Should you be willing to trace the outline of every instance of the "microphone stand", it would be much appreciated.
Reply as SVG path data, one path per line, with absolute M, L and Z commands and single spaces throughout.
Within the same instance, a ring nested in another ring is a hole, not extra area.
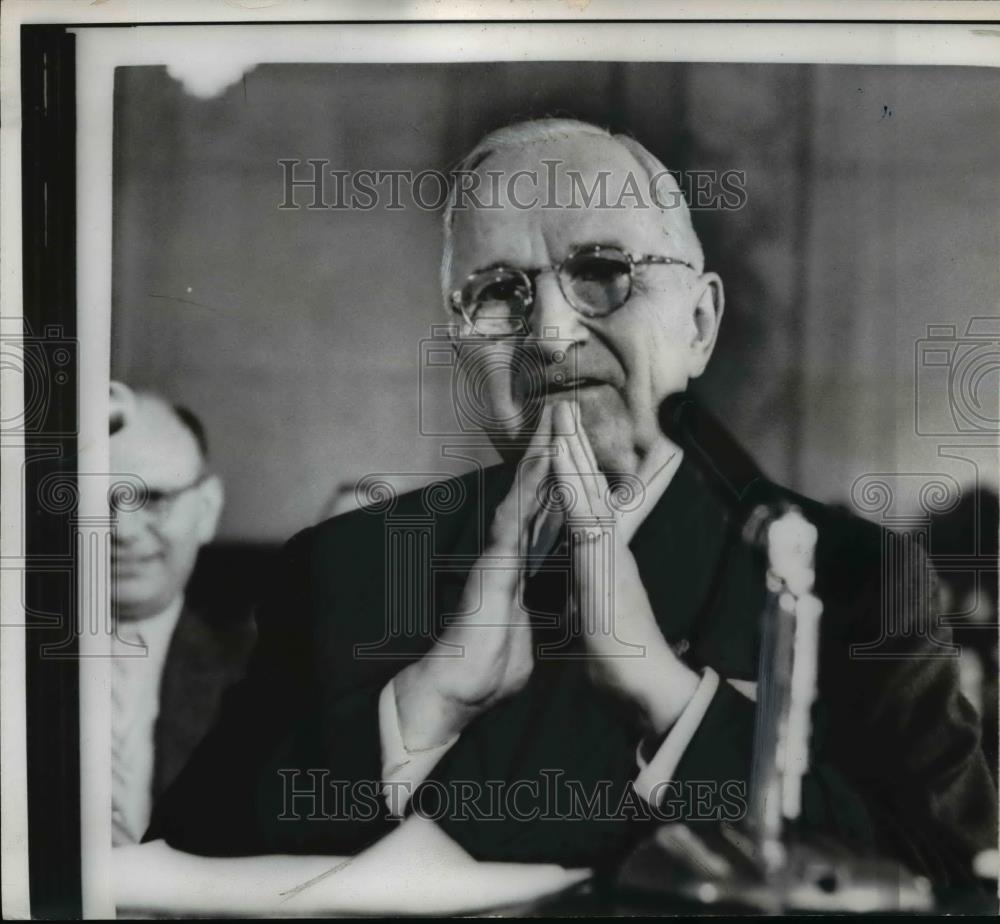
M 743 823 L 712 826 L 664 825 L 631 855 L 619 871 L 618 884 L 625 890 L 687 901 L 701 907 L 734 907 L 769 913 L 796 911 L 928 911 L 933 898 L 928 880 L 911 875 L 900 863 L 880 857 L 862 856 L 826 838 L 799 836 L 795 829 L 801 813 L 801 786 L 809 764 L 810 712 L 815 698 L 822 603 L 811 593 L 816 530 L 781 492 L 771 487 L 752 460 L 693 398 L 684 393 L 670 397 L 660 406 L 660 427 L 702 472 L 732 511 L 743 542 L 767 552 L 766 600 L 762 617 L 756 711 L 748 811 Z

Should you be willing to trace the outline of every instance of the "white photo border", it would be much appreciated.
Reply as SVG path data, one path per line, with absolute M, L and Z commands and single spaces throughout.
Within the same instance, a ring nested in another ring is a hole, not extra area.
M 226 55 L 232 74 L 263 62 L 462 62 L 498 60 L 496 48 L 504 48 L 503 60 L 561 60 L 911 64 L 997 66 L 997 31 L 985 27 L 998 12 L 997 3 L 826 2 L 789 5 L 781 3 L 707 3 L 696 8 L 673 1 L 636 7 L 624 2 L 594 2 L 581 12 L 573 4 L 441 3 L 287 3 L 263 7 L 261 2 L 109 2 L 96 6 L 70 2 L 14 2 L 3 5 L 2 296 L 5 317 L 19 314 L 21 292 L 19 26 L 30 22 L 73 23 L 77 50 L 77 239 L 81 472 L 108 472 L 107 403 L 110 351 L 113 81 L 115 67 L 148 64 L 168 65 L 176 76 L 196 74 Z M 81 634 L 80 713 L 83 911 L 86 917 L 114 917 L 115 909 L 110 864 L 110 639 L 105 635 Z M 24 683 L 24 634 L 9 626 L 22 606 L 16 590 L 5 581 L 2 600 L 5 628 L 0 649 L 2 720 L 2 891 L 4 916 L 28 917 Z M 3 549 L 19 548 L 22 461 L 15 446 L 3 446 Z M 85 478 L 80 484 L 80 515 L 106 518 L 106 487 L 99 478 Z M 81 567 L 80 599 L 108 593 L 92 582 L 109 569 Z M 3 395 L 3 421 L 18 413 L 21 395 L 8 387 Z M 316 24 L 319 16 L 339 20 L 339 26 Z

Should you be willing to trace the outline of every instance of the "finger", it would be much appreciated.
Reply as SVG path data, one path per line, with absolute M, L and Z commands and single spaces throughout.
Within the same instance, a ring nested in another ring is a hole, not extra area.
M 493 543 L 509 553 L 517 551 L 526 529 L 540 508 L 539 486 L 550 469 L 552 450 L 551 445 L 552 409 L 547 406 L 541 412 L 538 425 L 524 454 L 517 466 L 514 480 L 506 496 L 495 510 L 491 538 Z
M 573 424 L 570 409 L 566 403 L 559 403 L 554 407 L 553 416 L 553 430 L 552 441 L 554 453 L 552 460 L 552 471 L 556 475 L 557 481 L 565 487 L 570 498 L 579 497 L 578 487 L 575 481 L 566 435 L 572 430 Z M 565 511 L 566 515 L 570 515 L 574 513 L 575 504 L 570 504 Z
M 570 407 L 568 402 L 559 402 L 554 406 L 553 417 L 553 432 L 554 436 L 565 436 L 571 433 L 575 427 L 575 421 Z
M 581 474 L 585 474 L 598 471 L 596 461 L 580 422 L 579 406 L 574 402 L 563 402 L 557 406 L 554 418 L 554 436 L 565 438 L 573 448 L 575 457 L 574 463 Z
M 556 437 L 557 452 L 553 459 L 553 470 L 560 484 L 564 489 L 564 509 L 566 517 L 586 515 L 590 512 L 587 489 L 578 464 L 574 462 L 572 451 L 567 436 Z
M 524 464 L 519 472 L 520 496 L 522 500 L 522 526 L 527 527 L 538 513 L 542 505 L 540 486 L 551 470 L 554 449 L 552 444 L 553 410 L 548 404 L 543 410 L 539 423 L 525 456 Z
M 580 427 L 576 427 L 573 432 L 565 437 L 571 466 L 576 470 L 582 492 L 582 498 L 592 516 L 603 510 L 604 490 L 604 479 L 602 474 L 584 445 L 585 435 Z
M 526 528 L 537 514 L 541 506 L 540 486 L 551 470 L 553 450 L 551 438 L 552 428 L 552 409 L 547 407 L 543 410 L 541 420 L 518 471 L 518 476 L 512 489 L 519 494 L 521 514 L 520 520 L 522 528 Z
M 490 545 L 498 548 L 509 550 L 516 548 L 520 525 L 520 519 L 516 514 L 518 504 L 516 498 L 509 494 L 495 509 L 490 530 Z
M 543 450 L 550 445 L 552 436 L 554 412 L 551 405 L 547 404 L 543 407 L 538 424 L 529 442 L 524 459 L 531 459 L 538 455 L 539 450 Z
M 573 438 L 569 435 L 560 438 L 560 456 L 562 460 L 566 484 L 573 490 L 576 501 L 575 512 L 586 514 L 593 514 L 592 505 L 590 501 L 584 462 L 577 447 L 575 447 Z
M 578 438 L 580 445 L 586 454 L 590 464 L 590 470 L 596 474 L 600 473 L 601 471 L 598 465 L 594 451 L 588 436 L 582 424 L 582 417 L 578 403 L 574 405 L 576 426 L 574 431 Z
M 579 474 L 574 471 L 569 447 L 565 435 L 554 435 L 553 443 L 552 469 L 561 482 L 572 482 Z
M 575 431 L 580 451 L 585 453 L 589 466 L 588 471 L 592 473 L 592 477 L 588 479 L 588 486 L 592 489 L 588 495 L 592 504 L 604 515 L 615 516 L 618 512 L 610 502 L 609 482 L 606 474 L 599 465 L 593 447 L 586 430 L 583 426 L 580 408 L 575 405 L 577 425 Z
M 538 464 L 534 464 L 525 471 L 521 484 L 522 512 L 520 522 L 522 533 L 522 539 L 527 542 L 532 533 L 536 519 L 542 514 L 543 509 L 546 505 L 546 492 L 542 490 L 544 483 L 552 472 L 552 459 L 553 448 L 549 446 Z
M 512 484 L 507 494 L 495 509 L 491 526 L 490 543 L 495 550 L 505 555 L 514 554 L 518 552 L 525 527 L 537 511 L 539 504 L 536 498 L 537 486 L 548 470 L 549 461 L 543 455 L 537 459 L 519 466 Z

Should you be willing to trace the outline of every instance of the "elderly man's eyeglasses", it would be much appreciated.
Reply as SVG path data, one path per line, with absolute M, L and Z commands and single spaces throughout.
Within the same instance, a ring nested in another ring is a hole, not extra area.
M 607 316 L 623 306 L 632 294 L 635 266 L 650 264 L 685 266 L 694 270 L 692 263 L 676 258 L 653 255 L 633 255 L 618 247 L 605 245 L 588 245 L 573 249 L 561 263 L 529 271 L 506 266 L 495 266 L 470 274 L 461 288 L 453 291 L 450 297 L 452 309 L 463 316 L 465 325 L 462 333 L 486 337 L 507 337 L 525 333 L 534 300 L 534 281 L 540 272 L 555 269 L 562 294 L 573 308 L 587 318 L 597 318 Z
M 211 474 L 206 471 L 191 482 L 178 488 L 163 490 L 143 487 L 126 483 L 111 491 L 109 495 L 109 504 L 113 513 L 120 513 L 124 511 L 140 511 L 152 519 L 159 521 L 166 520 L 174 510 L 178 501 L 182 496 L 203 484 Z

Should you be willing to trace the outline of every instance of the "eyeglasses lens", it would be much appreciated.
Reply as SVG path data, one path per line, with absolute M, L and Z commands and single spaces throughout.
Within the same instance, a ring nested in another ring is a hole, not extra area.
M 560 267 L 560 284 L 566 297 L 577 310 L 588 317 L 600 317 L 611 313 L 623 305 L 630 296 L 632 283 L 630 260 L 624 253 L 613 248 L 593 248 L 571 255 Z M 499 268 L 477 274 L 467 284 L 462 293 L 462 301 L 467 321 L 471 327 L 470 333 L 486 337 L 505 336 L 521 332 L 532 300 L 531 283 L 525 274 L 515 269 Z
M 620 307 L 628 299 L 631 289 L 631 265 L 624 255 L 609 250 L 602 252 L 591 252 L 574 255 L 562 266 L 562 282 L 567 295 L 577 309 L 586 315 L 596 317 L 606 315 Z
M 530 302 L 530 291 L 522 274 L 512 270 L 498 270 L 477 276 L 467 287 L 464 294 L 464 300 L 476 333 L 482 336 L 501 336 L 520 330 L 526 307 Z

